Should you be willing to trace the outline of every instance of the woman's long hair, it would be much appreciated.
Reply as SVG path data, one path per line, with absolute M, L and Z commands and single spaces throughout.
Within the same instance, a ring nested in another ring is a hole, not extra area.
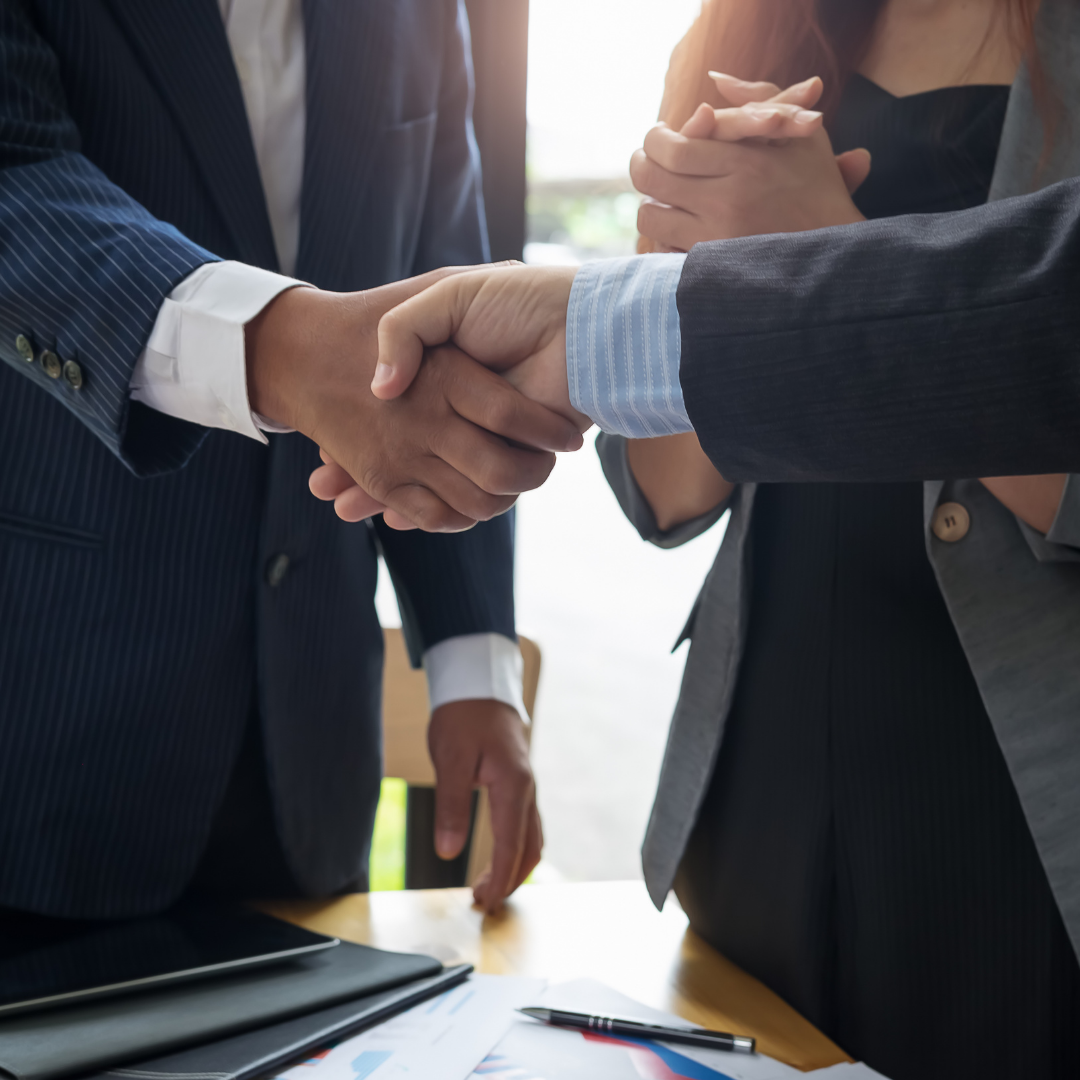
M 702 14 L 673 54 L 660 117 L 672 127 L 680 128 L 701 102 L 724 104 L 706 73 L 715 69 L 751 81 L 767 80 L 783 87 L 818 74 L 826 84 L 821 106 L 828 115 L 838 101 L 844 85 L 863 60 L 886 0 L 704 0 Z M 1034 94 L 1047 123 L 1049 104 L 1048 88 L 1034 48 L 1034 22 L 1040 0 L 999 0 L 1001 17 L 1008 19 L 1009 36 L 1029 63 Z

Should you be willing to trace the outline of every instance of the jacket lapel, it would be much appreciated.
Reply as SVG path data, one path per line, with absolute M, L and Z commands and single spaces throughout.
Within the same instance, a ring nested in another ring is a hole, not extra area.
M 382 126 L 386 80 L 396 52 L 395 44 L 401 5 L 391 0 L 304 0 L 307 94 L 305 150 L 298 275 L 325 288 L 346 290 L 358 287 L 352 270 L 357 260 L 342 238 L 356 235 L 350 226 L 362 212 L 364 195 L 377 155 L 377 143 Z
M 211 197 L 235 243 L 239 258 L 263 268 L 277 270 L 277 257 L 243 99 L 220 13 L 216 0 L 107 0 L 116 18 L 173 113 L 206 182 Z
M 1070 0 L 1043 0 L 1036 22 L 1036 38 L 1040 57 L 1054 97 L 1059 105 L 1051 152 L 1043 163 L 1044 137 L 1042 115 L 1035 99 L 1026 62 L 1021 67 L 1011 92 L 989 197 L 991 201 L 1025 194 L 1057 182 L 1080 174 L 1080 109 L 1075 107 L 1080 100 L 1080 6 Z

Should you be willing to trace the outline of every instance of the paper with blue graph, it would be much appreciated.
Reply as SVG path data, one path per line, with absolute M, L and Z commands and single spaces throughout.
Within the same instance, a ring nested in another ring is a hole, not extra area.
M 474 975 L 466 982 L 387 1021 L 318 1054 L 303 1063 L 277 1075 L 280 1080 L 440 1080 L 464 1080 L 506 1032 L 513 1020 L 516 1008 L 530 1003 L 544 990 L 544 981 L 530 978 Z
M 468 1080 L 791 1080 L 806 1074 L 761 1054 L 747 1055 L 550 1027 L 524 1017 L 516 1019 L 501 1040 Z M 605 1015 L 614 1015 L 651 1023 L 685 1025 L 685 1021 L 647 1007 L 593 980 L 581 980 L 548 988 L 532 1005 Z

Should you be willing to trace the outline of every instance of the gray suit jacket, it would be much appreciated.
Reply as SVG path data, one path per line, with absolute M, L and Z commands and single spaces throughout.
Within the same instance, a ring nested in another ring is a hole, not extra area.
M 1080 953 L 1080 475 L 1069 477 L 1058 516 L 1045 538 L 1015 518 L 977 480 L 927 481 L 924 490 L 926 545 L 932 565 L 988 711 L 1074 948 Z M 674 547 L 705 531 L 731 509 L 725 538 L 680 641 L 689 636 L 691 645 L 642 855 L 646 882 L 655 904 L 661 906 L 669 892 L 720 747 L 740 664 L 748 616 L 749 570 L 746 557 L 756 484 L 741 483 L 726 506 L 662 534 L 627 465 L 625 439 L 604 434 L 596 442 L 605 473 L 627 515 L 644 538 L 663 547 Z M 1052 156 L 1041 167 L 1042 129 L 1026 70 L 1022 69 L 1012 89 L 990 197 L 999 200 L 1080 174 L 1080 9 L 1068 0 L 1044 0 L 1038 26 L 1041 57 L 1068 114 L 1057 131 Z M 962 503 L 971 517 L 970 531 L 959 542 L 945 543 L 929 529 L 934 509 L 945 501 Z

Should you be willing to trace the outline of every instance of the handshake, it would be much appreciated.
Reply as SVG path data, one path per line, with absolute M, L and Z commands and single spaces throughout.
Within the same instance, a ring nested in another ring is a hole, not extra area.
M 313 473 L 310 488 L 320 499 L 333 500 L 339 517 L 352 522 L 382 512 L 391 528 L 460 531 L 508 510 L 521 492 L 540 487 L 554 467 L 555 452 L 577 450 L 592 419 L 573 408 L 566 362 L 567 311 L 576 270 L 505 265 L 442 270 L 361 293 L 334 294 L 300 286 L 280 295 L 247 328 L 248 391 L 253 409 L 264 417 L 305 434 L 319 445 L 324 465 Z M 678 253 L 701 241 L 770 232 L 791 232 L 860 220 L 849 195 L 870 171 L 865 150 L 834 156 L 814 106 L 823 91 L 820 78 L 784 89 L 712 73 L 726 107 L 701 106 L 678 132 L 659 124 L 631 162 L 631 178 L 647 198 L 639 211 L 639 230 L 655 250 Z M 590 401 L 605 395 L 604 376 L 590 378 Z
M 468 269 L 447 269 L 360 293 L 336 294 L 299 286 L 280 295 L 247 328 L 248 387 L 253 410 L 268 419 L 301 432 L 319 444 L 325 465 L 313 474 L 310 488 L 320 498 L 334 500 L 339 517 L 354 521 L 382 512 L 389 526 L 446 532 L 463 530 L 506 511 L 521 492 L 541 486 L 553 468 L 556 451 L 578 450 L 591 420 L 571 408 L 565 362 L 566 312 L 575 270 L 503 265 Z

